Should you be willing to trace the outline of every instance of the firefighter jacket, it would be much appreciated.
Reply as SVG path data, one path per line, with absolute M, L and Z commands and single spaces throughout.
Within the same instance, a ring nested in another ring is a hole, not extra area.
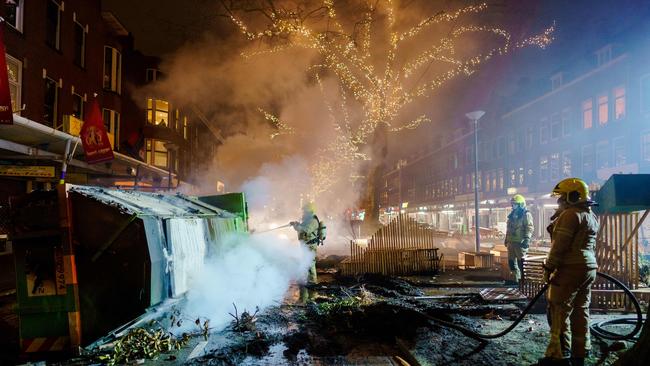
M 554 269 L 564 265 L 582 265 L 586 268 L 597 268 L 596 256 L 595 255 L 596 237 L 599 229 L 598 219 L 589 206 L 572 206 L 563 210 L 555 222 L 552 229 L 552 242 L 551 249 L 545 266 L 550 269 Z
M 530 241 L 534 229 L 532 216 L 526 208 L 518 208 L 513 210 L 508 216 L 505 243 L 506 245 L 511 244 L 521 244 L 525 241 Z
M 318 228 L 319 226 L 318 221 L 314 215 L 310 215 L 308 216 L 303 216 L 302 221 L 294 227 L 298 233 L 298 239 L 306 244 L 318 244 Z

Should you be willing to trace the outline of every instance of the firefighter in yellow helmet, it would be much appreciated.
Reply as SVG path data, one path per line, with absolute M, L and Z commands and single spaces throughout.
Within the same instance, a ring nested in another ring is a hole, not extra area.
M 522 195 L 518 194 L 513 196 L 511 200 L 512 210 L 507 219 L 507 229 L 506 233 L 505 244 L 508 250 L 508 261 L 509 267 L 517 283 L 521 280 L 522 264 L 522 259 L 527 253 L 534 228 L 532 216 L 526 207 L 526 203 L 525 199 Z
M 589 309 L 592 284 L 596 277 L 597 266 L 595 253 L 596 239 L 599 228 L 598 219 L 591 209 L 595 203 L 591 201 L 587 184 L 579 178 L 568 178 L 559 182 L 553 190 L 553 195 L 558 197 L 559 213 L 551 228 L 551 237 L 552 243 L 549 255 L 544 265 L 544 280 L 551 283 L 547 295 L 549 307 L 548 312 L 550 323 L 550 339 L 544 358 L 540 360 L 539 365 L 584 365 L 584 359 L 590 347 L 589 326 Z
M 317 284 L 316 259 L 317 249 L 318 245 L 322 245 L 325 238 L 325 226 L 318 218 L 315 213 L 315 205 L 311 202 L 307 202 L 302 209 L 302 216 L 301 221 L 294 221 L 289 224 L 298 232 L 298 238 L 303 245 L 307 245 L 312 252 L 314 257 L 308 273 L 308 284 Z M 306 288 L 301 288 L 301 297 L 304 301 L 306 297 Z

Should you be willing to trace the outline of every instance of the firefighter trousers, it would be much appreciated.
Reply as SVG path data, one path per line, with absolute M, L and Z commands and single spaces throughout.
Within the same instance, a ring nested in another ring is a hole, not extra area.
M 528 253 L 528 248 L 523 248 L 517 243 L 510 243 L 507 245 L 508 253 L 508 264 L 511 272 L 517 282 L 521 281 L 521 273 L 523 270 L 523 265 L 522 258 Z
M 553 359 L 578 358 L 584 358 L 587 352 L 591 347 L 589 329 L 589 309 L 591 293 L 591 287 L 596 277 L 596 268 L 588 268 L 583 265 L 566 265 L 557 269 L 553 277 L 547 294 L 548 304 L 548 312 L 550 323 L 550 339 L 545 356 Z

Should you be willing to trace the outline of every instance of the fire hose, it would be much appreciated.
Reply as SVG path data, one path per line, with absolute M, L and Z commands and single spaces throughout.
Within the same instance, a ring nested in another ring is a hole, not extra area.
M 636 314 L 636 318 L 622 318 L 598 323 L 590 326 L 591 332 L 596 336 L 604 339 L 613 340 L 634 340 L 636 335 L 640 330 L 644 321 L 639 302 L 632 292 L 622 283 L 608 274 L 597 272 L 597 275 L 615 284 L 618 288 L 622 289 L 635 307 Z M 428 316 L 429 319 L 440 325 L 457 330 L 468 337 L 481 341 L 499 338 L 505 335 L 514 329 L 530 311 L 534 305 L 548 289 L 549 284 L 545 283 L 514 322 L 501 332 L 494 334 L 482 334 L 461 326 L 457 324 Z M 634 330 L 627 334 L 620 334 L 605 330 L 603 327 L 607 325 L 631 324 L 636 319 Z

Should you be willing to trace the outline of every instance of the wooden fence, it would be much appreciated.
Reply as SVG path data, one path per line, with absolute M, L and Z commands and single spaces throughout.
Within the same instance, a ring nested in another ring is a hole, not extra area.
M 637 212 L 627 214 L 599 215 L 600 228 L 597 238 L 596 253 L 599 271 L 615 277 L 633 291 L 639 289 L 639 238 L 638 231 L 650 211 L 647 210 L 641 214 Z M 631 305 L 623 292 L 610 282 L 598 277 L 592 288 L 592 307 L 604 309 L 629 309 Z M 541 265 L 546 256 L 528 257 L 524 262 L 524 279 L 521 285 L 521 291 L 531 298 L 542 286 L 541 274 L 543 270 Z M 650 293 L 641 291 L 635 291 L 636 296 L 646 300 L 650 299 Z
M 401 275 L 417 273 L 430 273 L 438 271 L 442 257 L 438 255 L 438 250 L 434 243 L 434 231 L 421 226 L 414 220 L 403 214 L 394 219 L 387 225 L 382 227 L 368 240 L 367 245 L 361 245 L 354 241 L 350 243 L 351 248 L 350 257 L 343 261 L 341 270 L 343 275 L 354 275 L 366 273 L 377 273 L 387 275 Z

